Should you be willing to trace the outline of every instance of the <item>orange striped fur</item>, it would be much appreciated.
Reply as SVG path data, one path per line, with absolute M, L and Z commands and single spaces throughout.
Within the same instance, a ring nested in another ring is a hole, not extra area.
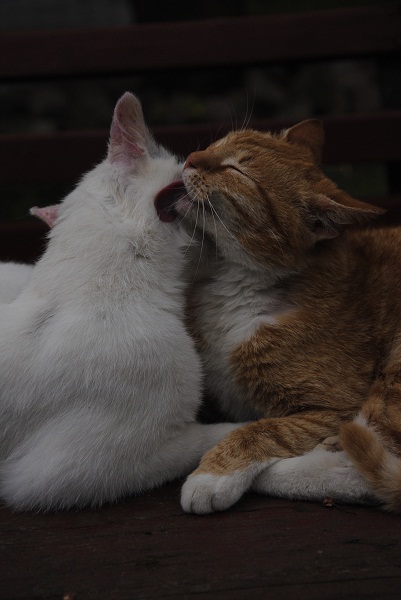
M 234 432 L 205 455 L 184 489 L 194 512 L 205 512 L 205 490 L 208 485 L 214 495 L 227 494 L 219 506 L 228 507 L 250 484 L 251 479 L 273 458 L 301 455 L 329 436 L 341 433 L 341 443 L 379 497 L 390 509 L 401 509 L 401 462 L 392 458 L 401 452 L 401 325 L 401 230 L 372 228 L 367 224 L 384 211 L 352 198 L 327 178 L 319 166 L 324 134 L 320 123 L 311 119 L 277 135 L 249 130 L 233 132 L 209 147 L 188 157 L 183 178 L 189 196 L 176 207 L 202 247 L 205 261 L 188 295 L 187 322 L 202 356 L 208 392 L 230 418 L 257 420 Z M 364 418 L 351 422 L 362 409 Z

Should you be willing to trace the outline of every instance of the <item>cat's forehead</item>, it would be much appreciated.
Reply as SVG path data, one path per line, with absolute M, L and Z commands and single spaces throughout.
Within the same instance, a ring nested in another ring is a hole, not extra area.
M 221 152 L 239 152 L 242 150 L 256 149 L 257 148 L 272 149 L 280 143 L 277 137 L 268 132 L 261 132 L 253 130 L 241 130 L 230 132 L 223 138 L 211 144 L 210 149 L 215 149 Z
M 232 131 L 223 138 L 210 145 L 206 152 L 209 150 L 214 160 L 219 160 L 237 162 L 245 162 L 256 167 L 265 166 L 267 160 L 272 160 L 276 168 L 284 163 L 287 165 L 290 163 L 295 165 L 304 164 L 306 159 L 310 162 L 308 156 L 305 152 L 305 147 L 301 145 L 290 143 L 287 139 L 285 130 L 278 133 L 264 132 L 249 129 L 245 130 Z

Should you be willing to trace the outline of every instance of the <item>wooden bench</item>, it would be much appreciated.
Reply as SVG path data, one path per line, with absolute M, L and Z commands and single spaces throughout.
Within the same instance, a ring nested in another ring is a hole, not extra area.
M 270 17 L 227 18 L 201 21 L 143 25 L 106 29 L 6 33 L 0 36 L 0 78 L 6 83 L 74 78 L 78 81 L 84 78 L 150 72 L 201 70 L 210 67 L 222 69 L 235 66 L 248 66 L 357 57 L 374 57 L 393 62 L 399 60 L 401 20 L 398 7 L 386 6 L 293 14 Z M 107 130 L 95 131 L 73 131 L 44 134 L 14 134 L 0 135 L 0 186 L 7 186 L 6 198 L 0 197 L 0 216 L 2 202 L 12 202 L 12 185 L 45 182 L 75 182 L 79 176 L 104 156 L 107 138 Z M 401 162 L 401 109 L 376 112 L 323 117 L 327 139 L 324 158 L 326 163 Z M 0 222 L 0 260 L 33 261 L 42 251 L 43 226 L 32 221 L 6 222 Z M 212 136 L 221 135 L 231 127 L 220 123 L 214 126 L 204 125 L 158 127 L 154 133 L 159 141 L 183 156 L 198 146 L 206 146 Z M 385 198 L 379 198 L 377 202 L 390 207 L 398 206 L 401 195 L 401 178 Z M 290 123 L 277 123 L 270 120 L 250 124 L 261 129 L 276 128 Z
M 249 495 L 229 512 L 201 518 L 182 514 L 179 503 L 179 482 L 101 510 L 42 515 L 13 514 L 5 507 L 0 508 L 1 545 L 0 572 L 0 599 L 87 599 L 176 598 L 251 599 L 298 598 L 398 598 L 401 590 L 400 549 L 401 517 L 367 508 L 292 502 Z M 0 78 L 9 85 L 22 81 L 101 77 L 125 74 L 195 70 L 310 61 L 367 56 L 394 64 L 400 59 L 401 37 L 401 11 L 396 5 L 387 5 L 265 17 L 233 18 L 145 25 L 106 29 L 7 33 L 0 35 Z M 72 183 L 105 155 L 107 130 L 35 134 L 11 133 L 0 136 L 0 188 L 8 191 L 0 202 L 12 202 L 12 186 L 41 182 Z M 323 117 L 327 136 L 324 160 L 328 163 L 386 162 L 392 171 L 401 160 L 401 106 L 378 112 Z M 45 227 L 32 220 L 4 221 L 0 222 L 0 260 L 34 261 L 42 252 Z M 154 132 L 159 142 L 184 155 L 231 128 L 219 123 L 214 128 L 207 125 L 158 127 Z M 400 177 L 392 177 L 385 197 L 376 201 L 394 210 L 401 205 Z M 275 128 L 288 123 L 264 122 L 250 123 L 257 128 Z

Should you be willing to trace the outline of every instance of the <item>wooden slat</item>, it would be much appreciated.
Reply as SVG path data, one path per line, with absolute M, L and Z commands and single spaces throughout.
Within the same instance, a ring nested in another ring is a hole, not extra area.
M 338 117 L 334 116 L 323 119 L 326 133 L 326 143 L 323 160 L 327 163 L 352 162 L 401 161 L 401 111 L 388 111 L 377 114 L 363 113 Z
M 80 131 L 64 133 L 35 135 L 20 134 L 0 136 L 0 183 L 6 184 L 68 181 L 75 180 L 105 156 L 106 152 L 108 132 L 104 131 Z M 390 111 L 385 113 L 331 117 L 323 119 L 326 131 L 326 143 L 324 157 L 325 163 L 377 161 L 387 160 L 401 161 L 401 111 Z M 212 140 L 222 136 L 231 128 L 228 124 L 222 126 L 211 125 L 166 127 L 155 129 L 155 135 L 158 141 L 180 155 L 185 156 L 194 149 L 206 147 Z M 266 121 L 259 121 L 250 124 L 259 129 L 275 129 L 289 124 Z
M 13 79 L 43 77 L 59 77 L 110 73 L 114 74 L 145 70 L 186 68 L 257 64 L 279 61 L 365 55 L 379 55 L 400 50 L 401 11 L 397 5 L 387 5 L 260 17 L 238 17 L 158 24 L 147 24 L 113 28 L 62 30 L 4 33 L 0 34 L 0 78 Z
M 106 155 L 108 132 L 100 131 L 87 131 L 67 132 L 52 134 L 27 135 L 21 134 L 0 136 L 0 183 L 32 183 L 73 181 L 90 169 Z
M 401 586 L 400 555 L 401 517 L 377 510 L 358 507 L 325 507 L 320 504 L 286 501 L 249 495 L 229 511 L 201 517 L 183 514 L 179 505 L 179 485 L 173 484 L 139 497 L 97 510 L 74 511 L 52 514 L 17 514 L 3 507 L 0 511 L 3 550 L 0 565 L 1 578 L 0 595 L 1 600 L 40 598 L 44 600 L 60 600 L 67 597 L 76 600 L 189 599 L 210 600 L 280 600 L 296 598 L 312 600 L 330 600 L 344 598 L 355 600 L 399 598 Z

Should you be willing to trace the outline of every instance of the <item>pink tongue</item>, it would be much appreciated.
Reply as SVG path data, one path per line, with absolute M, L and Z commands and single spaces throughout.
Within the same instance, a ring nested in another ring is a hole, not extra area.
M 179 198 L 181 198 L 187 194 L 184 184 L 182 180 L 178 180 L 173 182 L 158 192 L 158 193 L 155 199 L 155 207 L 160 220 L 166 222 L 171 222 L 175 220 L 177 216 L 177 213 L 175 209 L 175 204 Z

